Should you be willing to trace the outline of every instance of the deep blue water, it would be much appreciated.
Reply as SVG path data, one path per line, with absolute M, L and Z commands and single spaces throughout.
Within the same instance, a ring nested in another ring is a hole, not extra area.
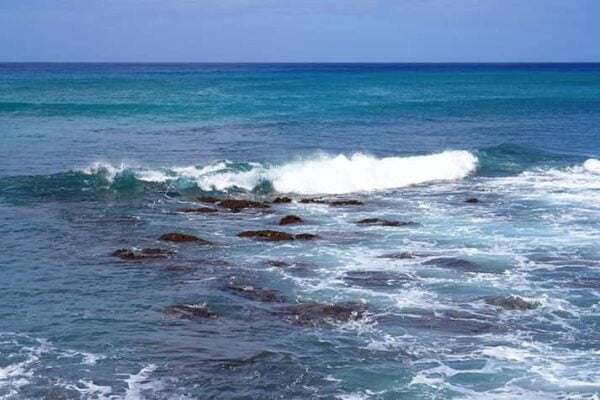
M 0 399 L 204 399 L 208 398 L 437 399 L 599 399 L 600 387 L 600 64 L 0 64 Z M 290 318 L 289 309 L 313 303 L 350 305 L 358 310 L 349 320 L 313 318 L 309 325 Z M 265 201 L 288 195 L 294 202 L 237 212 L 195 200 L 202 195 Z M 258 229 L 320 235 L 313 241 L 264 242 L 237 236 L 240 231 Z M 164 311 L 177 304 L 201 305 L 219 315 L 217 319 L 181 319 Z M 227 288 L 231 283 L 275 291 L 284 303 L 251 300 Z M 175 252 L 159 259 L 128 260 L 110 255 L 120 249 L 159 248 Z M 166 231 L 193 234 L 212 243 L 207 245 L 162 242 L 157 238 Z M 299 201 L 311 197 L 361 200 L 364 204 L 337 207 Z M 416 223 L 405 227 L 356 224 L 367 217 Z M 278 219 L 292 213 L 305 220 L 299 225 L 277 226 Z M 217 207 L 215 213 L 182 213 L 178 208 Z M 528 306 L 514 310 L 501 301 Z M 382 257 L 392 253 L 408 253 L 401 257 Z

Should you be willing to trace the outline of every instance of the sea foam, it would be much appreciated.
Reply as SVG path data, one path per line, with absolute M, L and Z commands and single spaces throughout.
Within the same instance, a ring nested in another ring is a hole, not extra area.
M 137 179 L 148 182 L 170 182 L 183 186 L 193 184 L 206 191 L 212 190 L 223 191 L 236 188 L 250 191 L 265 183 L 270 183 L 275 191 L 279 192 L 305 194 L 342 194 L 356 192 L 392 189 L 434 181 L 462 179 L 476 169 L 478 160 L 473 154 L 467 151 L 447 151 L 440 153 L 420 156 L 379 158 L 361 153 L 356 153 L 350 156 L 322 154 L 279 165 L 252 163 L 236 163 L 221 161 L 205 166 L 194 166 L 153 169 L 122 165 L 116 166 L 105 163 L 96 163 L 81 171 L 87 174 L 99 173 L 111 182 L 126 171 L 134 174 Z
M 583 169 L 589 173 L 595 174 L 599 174 L 600 176 L 600 160 L 591 158 L 591 159 L 586 160 L 583 165 Z
M 394 157 L 378 158 L 359 153 L 355 154 L 350 157 L 344 155 L 330 156 L 322 156 L 317 158 L 288 163 L 268 172 L 275 189 L 280 192 L 291 192 L 303 194 L 339 194 L 355 192 L 391 189 L 438 180 L 451 180 L 463 178 L 475 170 L 477 163 L 477 158 L 468 151 L 448 151 L 431 155 L 407 157 Z

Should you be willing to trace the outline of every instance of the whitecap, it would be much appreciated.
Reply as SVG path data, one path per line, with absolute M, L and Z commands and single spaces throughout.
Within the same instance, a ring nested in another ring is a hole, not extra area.
M 435 181 L 455 180 L 464 178 L 475 170 L 478 160 L 473 154 L 467 151 L 446 151 L 436 154 L 407 157 L 389 157 L 379 158 L 361 153 L 356 153 L 350 156 L 342 154 L 334 155 L 321 154 L 279 165 L 252 163 L 237 164 L 227 161 L 220 161 L 204 166 L 193 166 L 154 168 L 145 168 L 123 163 L 118 165 L 102 162 L 97 162 L 81 171 L 87 174 L 102 174 L 110 183 L 126 171 L 133 173 L 136 178 L 142 181 L 162 183 L 169 182 L 187 182 L 207 191 L 213 190 L 224 191 L 237 188 L 249 191 L 256 189 L 262 182 L 270 182 L 275 190 L 279 192 L 305 194 L 342 194 L 367 191 L 386 190 Z

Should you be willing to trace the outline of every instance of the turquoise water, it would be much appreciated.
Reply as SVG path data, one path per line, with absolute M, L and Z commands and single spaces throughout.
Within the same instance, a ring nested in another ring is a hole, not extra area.
M 0 64 L 0 268 L 0 399 L 189 399 L 193 398 L 460 399 L 598 399 L 600 391 L 600 64 L 418 65 L 370 64 L 208 64 Z M 361 305 L 355 318 L 298 324 L 282 313 L 293 305 L 309 303 Z M 182 213 L 181 208 L 215 206 L 196 201 L 198 195 L 268 201 L 285 194 L 294 201 L 235 213 L 219 206 L 215 213 Z M 258 228 L 320 235 L 314 241 L 264 242 L 236 236 L 239 232 Z M 231 282 L 276 291 L 285 303 L 258 302 L 226 289 Z M 164 310 L 175 304 L 203 305 L 219 315 L 217 319 L 180 319 Z M 120 249 L 162 248 L 174 252 L 163 259 L 126 260 L 110 255 Z M 163 232 L 189 233 L 214 243 L 208 246 L 158 241 Z M 299 201 L 315 197 L 359 200 L 365 204 L 336 207 Z M 416 223 L 405 227 L 356 224 L 367 217 Z M 515 296 L 529 306 L 525 310 L 499 307 L 499 300 Z M 277 226 L 278 219 L 291 213 L 304 218 L 300 225 Z

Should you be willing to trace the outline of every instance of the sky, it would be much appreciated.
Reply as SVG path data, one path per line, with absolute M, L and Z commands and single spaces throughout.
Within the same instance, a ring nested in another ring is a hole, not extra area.
M 455 62 L 600 61 L 600 0 L 0 0 L 0 61 L 203 62 Z

